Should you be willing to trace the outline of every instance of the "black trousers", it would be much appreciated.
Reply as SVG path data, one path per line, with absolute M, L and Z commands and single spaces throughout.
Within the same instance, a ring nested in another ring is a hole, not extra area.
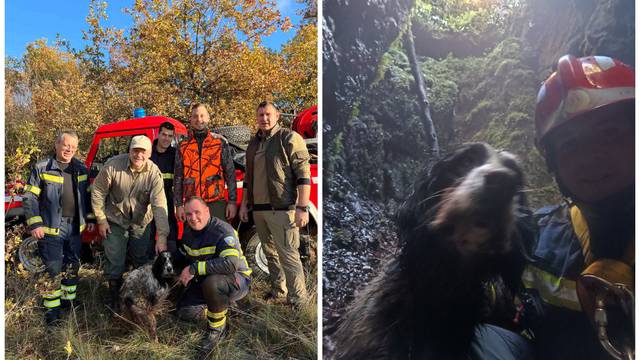
M 216 312 L 220 312 L 228 308 L 231 303 L 240 299 L 247 295 L 249 290 L 249 280 L 239 273 L 233 274 L 213 274 L 206 276 L 197 276 L 191 281 L 178 302 L 178 308 L 189 306 L 206 304 L 209 311 Z

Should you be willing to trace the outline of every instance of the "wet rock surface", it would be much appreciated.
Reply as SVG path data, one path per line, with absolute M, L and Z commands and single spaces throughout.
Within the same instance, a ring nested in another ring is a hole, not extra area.
M 332 336 L 339 319 L 354 296 L 354 293 L 376 275 L 385 256 L 395 253 L 397 239 L 391 215 L 384 211 L 382 207 L 360 195 L 350 183 L 340 175 L 334 175 L 323 191 L 328 194 L 323 203 L 324 225 L 323 238 L 323 343 L 325 358 L 330 358 L 334 350 Z

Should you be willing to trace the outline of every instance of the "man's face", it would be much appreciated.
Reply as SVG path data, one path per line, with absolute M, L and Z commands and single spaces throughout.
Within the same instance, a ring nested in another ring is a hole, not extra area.
M 194 230 L 198 231 L 203 229 L 208 223 L 210 219 L 210 215 L 209 208 L 205 205 L 198 201 L 194 200 L 189 202 L 185 205 L 185 217 L 186 215 L 188 225 Z
M 617 107 L 613 108 L 596 110 L 566 124 L 553 133 L 550 140 L 557 167 L 557 175 L 561 181 L 578 200 L 589 202 L 599 201 L 634 184 L 635 180 L 634 121 L 633 107 Z
M 61 162 L 65 163 L 69 163 L 73 157 L 77 150 L 78 144 L 78 139 L 72 136 L 65 134 L 59 142 L 58 140 L 55 144 L 56 159 Z
M 210 117 L 208 112 L 205 106 L 198 106 L 192 110 L 190 118 L 190 125 L 193 130 L 202 130 L 206 129 L 210 121 Z
M 279 118 L 279 114 L 277 110 L 271 105 L 267 105 L 267 106 L 259 108 L 257 112 L 257 122 L 259 129 L 265 131 L 269 131 L 276 125 Z
M 160 128 L 160 132 L 158 135 L 158 146 L 162 149 L 166 149 L 170 146 L 172 141 L 173 141 L 174 136 L 174 132 L 175 131 L 164 128 Z
M 131 164 L 132 168 L 139 170 L 144 166 L 147 160 L 150 156 L 149 152 L 144 149 L 138 148 L 132 148 L 129 152 L 129 157 Z

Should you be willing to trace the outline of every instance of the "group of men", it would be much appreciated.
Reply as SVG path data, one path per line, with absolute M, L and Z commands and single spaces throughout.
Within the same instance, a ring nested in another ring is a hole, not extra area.
M 37 238 L 39 251 L 52 284 L 42 295 L 46 324 L 59 324 L 62 309 L 73 305 L 78 282 L 80 235 L 86 226 L 91 232 L 96 224 L 105 251 L 104 273 L 109 289 L 107 305 L 117 312 L 122 278 L 128 264 L 140 267 L 162 251 L 171 251 L 180 270 L 179 280 L 186 288 L 179 300 L 177 315 L 182 319 L 193 321 L 206 318 L 208 322 L 207 347 L 213 347 L 225 333 L 227 308 L 234 301 L 246 296 L 249 290 L 251 270 L 241 249 L 237 233 L 229 223 L 237 215 L 236 174 L 230 147 L 225 137 L 209 130 L 210 115 L 206 105 L 198 102 L 190 107 L 190 134 L 174 148 L 175 128 L 171 122 L 162 123 L 154 143 L 144 135 L 133 136 L 128 153 L 117 155 L 108 160 L 89 188 L 87 167 L 74 157 L 78 147 L 78 135 L 73 131 L 62 131 L 55 140 L 55 154 L 36 163 L 26 186 L 25 207 L 27 223 L 33 237 Z M 248 222 L 250 209 L 268 261 L 273 286 L 264 299 L 283 299 L 288 293 L 288 303 L 296 307 L 304 303 L 307 297 L 303 268 L 300 260 L 298 228 L 308 224 L 310 184 L 309 154 L 301 135 L 278 125 L 279 113 L 273 102 L 261 102 L 256 111 L 258 131 L 247 147 L 244 191 L 239 216 L 241 221 Z M 187 224 L 181 242 L 177 242 L 177 220 Z

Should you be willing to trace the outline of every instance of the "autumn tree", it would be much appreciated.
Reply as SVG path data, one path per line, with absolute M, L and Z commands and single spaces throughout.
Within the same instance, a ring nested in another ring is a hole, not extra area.
M 195 101 L 209 103 L 214 110 L 212 117 L 214 124 L 227 125 L 246 123 L 252 116 L 255 106 L 261 99 L 270 98 L 279 92 L 282 63 L 278 59 L 279 55 L 271 52 L 260 45 L 261 39 L 278 29 L 285 31 L 291 28 L 288 19 L 281 17 L 272 1 L 230 0 L 207 1 L 185 0 L 170 2 L 155 0 L 139 0 L 127 11 L 135 21 L 129 35 L 125 36 L 104 30 L 98 26 L 93 31 L 106 34 L 98 39 L 108 47 L 113 88 L 137 106 L 143 106 L 150 112 L 185 119 L 188 105 Z

